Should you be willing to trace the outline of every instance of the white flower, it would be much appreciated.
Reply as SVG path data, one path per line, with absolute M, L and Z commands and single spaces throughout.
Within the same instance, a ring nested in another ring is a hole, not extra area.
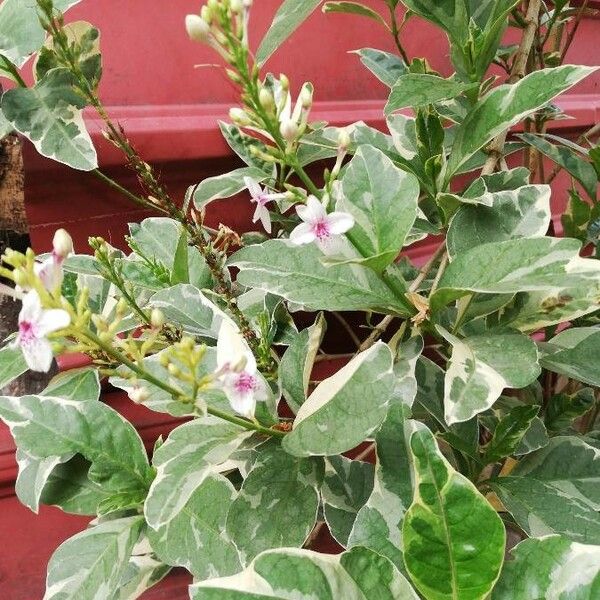
M 249 419 L 253 419 L 257 400 L 263 398 L 265 393 L 264 384 L 258 373 L 255 358 L 243 337 L 235 325 L 225 318 L 220 328 L 217 344 L 217 372 L 221 387 L 228 399 L 233 410 L 237 413 Z
M 188 14 L 185 18 L 185 24 L 187 33 L 191 40 L 201 43 L 207 43 L 210 39 L 211 35 L 210 26 L 202 17 L 196 14 Z
M 33 371 L 48 372 L 52 363 L 53 355 L 51 345 L 47 338 L 48 334 L 67 327 L 70 323 L 70 315 L 62 309 L 43 309 L 37 292 L 34 290 L 27 293 L 24 297 L 18 320 L 19 328 L 15 344 L 20 347 L 29 368 Z
M 272 228 L 269 210 L 267 209 L 266 204 L 271 201 L 285 198 L 287 194 L 281 193 L 269 193 L 266 188 L 263 189 L 257 181 L 249 177 L 244 177 L 244 182 L 251 196 L 251 201 L 257 204 L 253 217 L 253 222 L 256 223 L 259 219 L 267 233 L 271 233 Z
M 63 264 L 65 260 L 73 251 L 73 244 L 71 236 L 63 229 L 59 229 L 55 233 L 53 240 L 53 250 L 50 256 L 41 263 L 34 264 L 34 271 L 41 281 L 43 285 L 48 291 L 53 292 L 62 285 L 63 277 Z
M 336 236 L 340 235 L 351 229 L 354 225 L 354 219 L 350 214 L 342 212 L 337 212 L 327 213 L 322 203 L 314 196 L 309 196 L 305 205 L 297 206 L 296 209 L 297 213 L 303 222 L 294 229 L 290 235 L 290 241 L 297 245 L 308 244 L 314 242 L 324 251 L 328 248 Z

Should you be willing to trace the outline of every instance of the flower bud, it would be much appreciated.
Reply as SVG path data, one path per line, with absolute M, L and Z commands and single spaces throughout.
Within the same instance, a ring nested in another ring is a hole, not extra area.
M 236 124 L 243 127 L 249 125 L 251 121 L 247 113 L 242 109 L 236 107 L 230 108 L 229 115 L 230 119 Z
M 280 74 L 280 78 L 279 79 L 282 89 L 285 91 L 289 90 L 289 80 L 285 74 Z
M 290 120 L 286 120 L 281 124 L 280 128 L 280 132 L 284 139 L 288 142 L 293 142 L 297 137 L 299 130 L 298 125 L 294 121 Z
M 154 308 L 151 313 L 150 320 L 151 326 L 155 329 L 159 329 L 163 326 L 165 322 L 165 318 L 163 313 L 160 309 Z
M 241 13 L 243 9 L 243 5 L 242 0 L 230 0 L 230 6 L 233 13 Z
M 347 151 L 351 143 L 351 139 L 349 134 L 346 128 L 341 128 L 338 134 L 338 149 L 342 151 Z
M 200 16 L 209 26 L 212 22 L 213 14 L 209 6 L 207 5 L 206 5 L 201 8 Z
M 313 102 L 313 92 L 312 87 L 308 84 L 304 84 L 301 91 L 300 95 L 300 99 L 303 109 L 311 109 Z
M 22 270 L 18 269 L 14 269 L 12 272 L 12 278 L 16 286 L 24 288 L 28 285 L 28 276 Z
M 73 242 L 71 237 L 66 230 L 61 228 L 56 231 L 53 240 L 53 250 L 56 257 L 63 260 L 69 256 L 73 251 Z
M 251 7 L 253 3 L 253 0 L 243 0 L 243 7 L 247 9 Z
M 191 40 L 201 43 L 206 43 L 211 35 L 210 27 L 206 21 L 201 16 L 193 14 L 190 14 L 185 17 L 185 24 L 188 35 Z
M 136 385 L 136 386 L 131 389 L 128 393 L 129 398 L 135 403 L 140 404 L 148 400 L 150 396 L 150 394 L 146 387 Z
M 262 87 L 259 93 L 259 101 L 261 105 L 264 109 L 269 110 L 273 108 L 274 104 L 274 99 L 272 94 L 268 88 Z
M 213 14 L 216 14 L 219 8 L 219 0 L 208 0 L 208 1 L 207 5 Z
M 169 363 L 168 368 L 168 373 L 174 377 L 178 377 L 181 373 L 181 371 L 179 367 L 178 367 L 173 363 Z

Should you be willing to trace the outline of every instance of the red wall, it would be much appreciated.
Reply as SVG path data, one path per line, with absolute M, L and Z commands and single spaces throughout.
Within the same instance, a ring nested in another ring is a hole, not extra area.
M 216 119 L 224 118 L 237 97 L 227 79 L 215 68 L 194 69 L 194 64 L 215 63 L 217 57 L 207 49 L 187 40 L 183 25 L 184 15 L 198 10 L 199 0 L 128 0 L 116 3 L 108 0 L 85 0 L 69 13 L 68 20 L 86 19 L 101 28 L 104 59 L 104 77 L 100 93 L 111 114 L 122 123 L 142 156 L 156 164 L 175 197 L 182 198 L 187 187 L 207 177 L 234 168 L 238 163 L 220 137 Z M 394 51 L 386 34 L 369 21 L 342 15 L 324 15 L 317 11 L 266 66 L 275 73 L 286 72 L 296 91 L 305 80 L 312 80 L 316 86 L 314 119 L 344 125 L 361 119 L 383 129 L 382 109 L 386 96 L 386 88 L 362 69 L 359 60 L 347 51 L 368 46 Z M 46 250 L 56 227 L 66 227 L 75 237 L 77 250 L 84 251 L 88 235 L 102 235 L 117 245 L 126 231 L 126 222 L 138 220 L 145 215 L 88 174 L 74 172 L 38 156 L 26 141 L 26 200 L 33 244 L 38 251 Z M 46 562 L 54 548 L 64 539 L 84 526 L 86 520 L 64 516 L 53 508 L 43 508 L 39 518 L 17 503 L 13 486 L 16 470 L 12 438 L 4 426 L 0 426 L 0 539 L 9 540 L 11 550 L 0 553 L 0 597 L 9 600 L 29 600 L 42 597 Z M 559 102 L 575 119 L 558 124 L 575 135 L 598 121 L 600 106 L 600 74 L 581 84 Z M 413 19 L 406 28 L 404 38 L 410 56 L 428 56 L 433 66 L 445 74 L 450 73 L 445 36 L 422 20 Z M 151 444 L 165 425 L 163 416 L 133 406 L 117 393 L 107 398 L 136 422 L 146 443 Z M 134 176 L 121 166 L 121 157 L 99 134 L 99 124 L 90 113 L 88 121 L 99 150 L 101 167 L 124 184 L 135 184 Z M 587 20 L 569 55 L 570 63 L 599 64 L 596 37 L 600 20 Z M 243 227 L 250 216 L 249 202 L 218 202 L 208 220 Z M 279 0 L 255 0 L 253 36 L 255 42 L 266 29 Z M 175 589 L 184 591 L 186 579 L 179 578 L 151 595 L 154 599 L 179 597 Z M 566 180 L 562 175 L 556 182 L 555 205 L 558 211 L 564 203 Z M 366 0 L 374 9 L 383 6 L 380 0 Z M 419 254 L 425 255 L 429 249 L 422 247 Z

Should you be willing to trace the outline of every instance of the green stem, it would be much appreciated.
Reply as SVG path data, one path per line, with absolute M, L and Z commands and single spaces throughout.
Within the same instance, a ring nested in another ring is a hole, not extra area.
M 96 169 L 90 172 L 99 179 L 134 202 L 142 207 L 156 210 L 166 214 L 166 212 L 159 207 L 152 204 L 144 198 L 133 193 L 108 176 L 98 169 Z
M 175 398 L 181 396 L 180 391 L 149 373 L 129 359 L 110 345 L 103 342 L 100 338 L 90 331 L 86 331 L 82 335 L 114 359 L 128 368 L 138 376 L 155 386 L 167 392 Z M 255 431 L 274 437 L 285 437 L 284 432 L 264 427 L 260 425 L 245 419 L 220 410 L 213 407 L 207 406 L 207 412 L 212 415 L 234 424 L 238 425 L 248 430 Z
M 401 43 L 400 38 L 400 29 L 397 23 L 395 11 L 393 4 L 387 4 L 390 12 L 391 27 L 391 31 L 394 41 L 399 52 L 404 62 L 408 65 L 410 64 L 410 60 L 404 48 Z
M 26 88 L 27 85 L 16 68 L 9 60 L 2 56 L 0 56 L 0 69 L 4 71 L 9 74 L 20 87 Z

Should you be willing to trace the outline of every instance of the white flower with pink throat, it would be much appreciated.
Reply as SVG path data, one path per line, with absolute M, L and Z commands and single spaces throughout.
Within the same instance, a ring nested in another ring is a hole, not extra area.
M 265 385 L 258 372 L 255 358 L 239 330 L 231 321 L 224 319 L 220 328 L 217 344 L 217 373 L 220 386 L 227 397 L 233 410 L 237 413 L 249 419 L 253 419 L 257 400 L 263 400 L 266 394 Z
M 23 296 L 23 303 L 18 319 L 18 330 L 15 345 L 20 347 L 29 369 L 40 372 L 48 372 L 52 363 L 53 355 L 51 344 L 47 337 L 51 333 L 65 328 L 71 323 L 70 315 L 63 309 L 42 309 L 40 298 L 36 291 L 32 290 Z
M 307 199 L 306 204 L 296 207 L 297 214 L 303 222 L 290 233 L 290 241 L 298 246 L 315 242 L 323 252 L 331 250 L 337 237 L 349 231 L 354 225 L 354 218 L 350 214 L 343 212 L 336 212 L 328 213 L 323 205 L 316 197 L 311 195 Z
M 244 177 L 244 182 L 251 196 L 251 201 L 256 203 L 256 208 L 253 217 L 253 222 L 255 223 L 260 220 L 266 232 L 271 233 L 272 228 L 270 214 L 266 205 L 272 201 L 282 199 L 286 197 L 286 193 L 270 193 L 267 188 L 263 188 L 257 181 L 249 177 Z
M 73 243 L 69 234 L 64 229 L 60 229 L 55 232 L 53 240 L 53 250 L 49 257 L 45 259 L 42 263 L 36 263 L 34 266 L 35 273 L 40 279 L 45 289 L 51 292 L 53 292 L 61 287 L 63 279 L 63 264 L 65 260 L 73 251 Z

